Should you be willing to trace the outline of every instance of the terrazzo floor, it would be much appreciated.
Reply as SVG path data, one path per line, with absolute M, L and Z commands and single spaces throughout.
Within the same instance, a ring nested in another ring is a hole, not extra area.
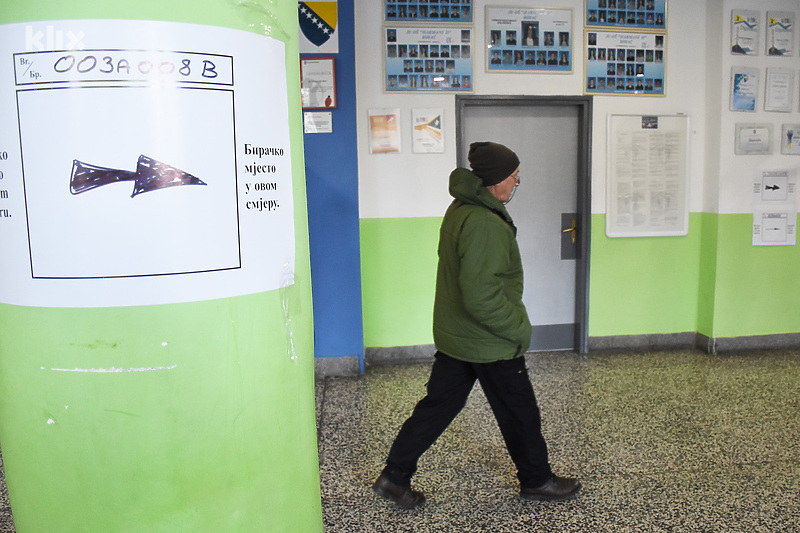
M 771 532 L 800 532 L 800 351 L 760 352 L 715 356 L 690 351 L 577 355 L 569 353 L 536 353 L 527 355 L 528 367 L 540 405 L 554 469 L 558 474 L 579 476 L 585 488 L 575 500 L 557 503 L 520 502 L 514 470 L 483 394 L 476 385 L 464 411 L 422 459 L 414 483 L 429 499 L 422 509 L 404 511 L 374 495 L 369 487 L 379 472 L 395 434 L 423 392 L 431 364 L 371 366 L 363 377 L 321 378 L 316 382 L 317 414 L 323 516 L 326 533 L 383 532 Z M 0 532 L 14 532 L 0 459 Z
M 624 353 L 582 356 L 569 353 L 537 353 L 526 356 L 540 407 L 555 472 L 581 478 L 585 488 L 574 501 L 554 503 L 520 502 L 515 472 L 482 391 L 476 386 L 463 412 L 423 458 L 413 484 L 429 498 L 424 508 L 406 512 L 374 495 L 370 487 L 399 428 L 423 393 L 431 365 L 373 366 L 362 377 L 321 379 L 316 383 L 323 514 L 326 532 L 732 532 L 800 532 L 800 352 L 746 353 L 718 357 L 690 351 L 684 352 Z

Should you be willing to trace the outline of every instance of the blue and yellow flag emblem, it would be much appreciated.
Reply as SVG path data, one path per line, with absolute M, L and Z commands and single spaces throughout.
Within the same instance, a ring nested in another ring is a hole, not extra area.
M 299 26 L 304 36 L 312 43 L 317 46 L 321 46 L 329 40 L 334 33 L 336 28 L 338 12 L 337 2 L 298 2 L 299 16 Z

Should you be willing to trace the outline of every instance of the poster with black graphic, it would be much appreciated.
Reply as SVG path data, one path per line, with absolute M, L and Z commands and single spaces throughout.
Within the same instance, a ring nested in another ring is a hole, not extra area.
M 48 24 L 55 30 L 83 35 L 84 47 L 72 50 L 24 49 L 26 25 L 7 26 L 0 53 L 14 69 L 0 84 L 0 108 L 7 121 L 0 126 L 0 148 L 9 158 L 0 166 L 5 217 L 0 223 L 7 252 L 0 257 L 0 271 L 8 282 L 0 286 L 0 301 L 27 305 L 118 306 L 201 300 L 274 290 L 292 282 L 294 258 L 294 223 L 286 87 L 285 46 L 279 41 L 247 32 L 207 27 L 198 35 L 193 25 L 100 20 Z M 143 48 L 142 31 L 152 37 Z

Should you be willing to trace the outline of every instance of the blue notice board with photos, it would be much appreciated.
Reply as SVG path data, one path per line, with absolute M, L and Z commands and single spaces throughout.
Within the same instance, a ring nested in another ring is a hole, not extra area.
M 473 0 L 385 0 L 385 22 L 456 22 L 460 23 L 473 21 Z
M 572 46 L 573 42 L 572 27 L 572 9 L 523 8 L 486 6 L 486 40 L 487 46 L 486 71 L 530 71 L 571 72 L 573 68 Z
M 472 29 L 467 27 L 451 27 L 431 26 L 419 27 L 397 26 L 386 26 L 384 30 L 385 80 L 385 91 L 390 92 L 403 91 L 472 92 L 473 68 Z
M 614 94 L 664 96 L 666 92 L 666 35 L 655 33 L 637 33 L 613 31 L 588 31 L 586 38 L 585 65 L 586 79 L 584 94 Z
M 641 29 L 662 30 L 666 28 L 667 0 L 586 0 L 586 27 L 614 27 L 632 29 Z

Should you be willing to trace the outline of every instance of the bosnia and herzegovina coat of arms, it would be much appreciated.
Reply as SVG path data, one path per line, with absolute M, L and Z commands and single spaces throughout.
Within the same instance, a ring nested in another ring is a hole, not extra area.
M 331 50 L 330 45 L 338 48 L 335 36 L 337 27 L 338 5 L 337 1 L 326 1 L 308 2 L 298 1 L 300 31 L 310 44 L 316 47 L 321 51 L 335 52 L 339 50 Z M 301 52 L 310 50 L 301 50 Z

